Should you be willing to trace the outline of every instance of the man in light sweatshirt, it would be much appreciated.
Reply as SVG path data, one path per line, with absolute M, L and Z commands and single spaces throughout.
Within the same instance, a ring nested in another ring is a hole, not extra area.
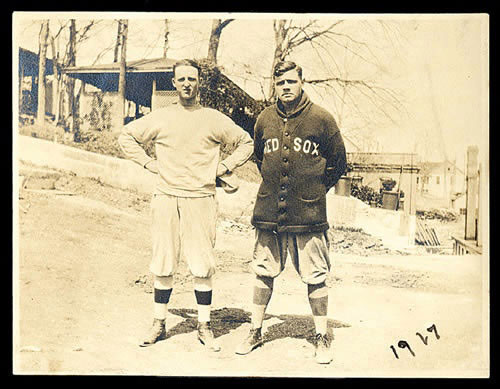
M 118 142 L 128 158 L 156 174 L 156 186 L 151 203 L 153 254 L 150 269 L 154 276 L 153 326 L 140 345 L 149 346 L 166 337 L 166 313 L 173 286 L 173 277 L 180 259 L 185 259 L 194 278 L 194 292 L 198 309 L 198 338 L 210 351 L 219 351 L 220 347 L 215 340 L 210 324 L 212 293 L 212 277 L 215 271 L 216 260 L 214 252 L 216 225 L 216 203 L 215 199 L 216 177 L 223 177 L 248 160 L 253 153 L 253 141 L 248 133 L 219 111 L 201 106 L 198 101 L 200 69 L 193 60 L 177 61 L 173 68 L 173 84 L 178 93 L 179 101 L 167 107 L 154 110 L 149 114 L 124 126 Z M 236 145 L 235 152 L 220 162 L 220 147 L 224 144 Z M 150 141 L 154 141 L 157 160 L 149 157 L 142 146 Z

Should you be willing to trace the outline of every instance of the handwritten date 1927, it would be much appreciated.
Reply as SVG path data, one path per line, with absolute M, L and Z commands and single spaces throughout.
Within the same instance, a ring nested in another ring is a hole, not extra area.
M 397 344 L 399 348 L 404 349 L 406 348 L 414 358 L 416 355 L 415 353 L 408 342 L 404 340 L 400 340 Z M 434 333 L 437 340 L 439 340 L 440 336 L 437 330 L 436 324 L 432 324 L 431 326 L 426 329 L 429 333 Z M 418 332 L 417 331 L 416 335 L 427 347 L 429 338 L 428 336 L 424 336 Z M 393 352 L 396 359 L 399 359 L 398 353 L 396 352 L 396 348 L 392 345 L 391 344 L 390 348 Z

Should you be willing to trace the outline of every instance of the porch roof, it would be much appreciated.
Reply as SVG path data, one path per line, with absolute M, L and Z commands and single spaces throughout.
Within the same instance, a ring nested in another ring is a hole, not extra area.
M 39 54 L 23 48 L 19 48 L 19 55 L 18 68 L 19 76 L 33 76 L 38 77 L 39 67 Z M 49 75 L 53 74 L 53 59 L 46 58 L 45 75 Z
M 153 82 L 156 79 L 157 88 L 163 90 L 174 90 L 170 81 L 172 77 L 173 66 L 177 60 L 166 58 L 157 58 L 153 59 L 143 59 L 127 62 L 126 71 L 126 99 L 144 106 L 151 107 L 151 101 Z M 63 68 L 62 72 L 74 78 L 79 79 L 87 84 L 92 85 L 105 92 L 117 92 L 119 79 L 120 63 L 116 63 L 85 66 L 76 66 Z

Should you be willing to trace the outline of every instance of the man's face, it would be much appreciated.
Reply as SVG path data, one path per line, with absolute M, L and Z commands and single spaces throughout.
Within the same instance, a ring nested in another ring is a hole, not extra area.
M 303 84 L 301 79 L 299 75 L 295 69 L 291 69 L 280 76 L 279 77 L 275 77 L 274 81 L 276 94 L 279 100 L 286 104 L 292 103 L 300 97 L 302 89 Z
M 198 70 L 192 66 L 183 65 L 175 68 L 175 72 L 174 76 L 173 81 L 174 86 L 178 92 L 180 98 L 187 100 L 191 100 L 197 96 L 199 87 L 199 77 Z

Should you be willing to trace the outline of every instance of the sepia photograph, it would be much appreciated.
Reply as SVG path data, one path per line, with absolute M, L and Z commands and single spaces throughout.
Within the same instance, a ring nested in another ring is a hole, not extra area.
M 490 378 L 489 131 L 489 15 L 485 13 L 396 14 L 155 12 L 12 12 L 12 77 L 13 142 L 12 375 L 311 378 Z

